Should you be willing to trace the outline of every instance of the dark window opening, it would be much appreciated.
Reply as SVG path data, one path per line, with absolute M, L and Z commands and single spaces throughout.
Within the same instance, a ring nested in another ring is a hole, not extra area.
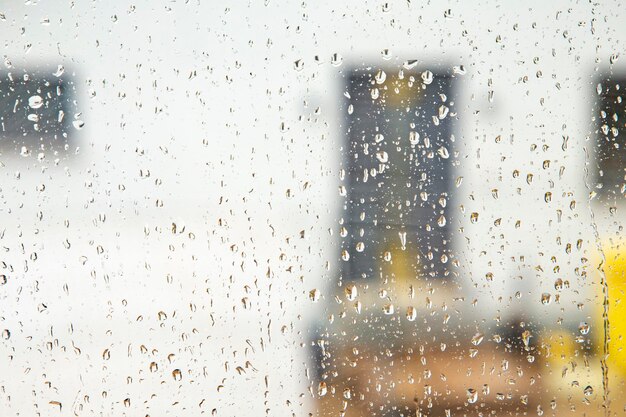
M 597 139 L 598 143 L 596 156 L 599 169 L 598 182 L 603 185 L 598 190 L 601 195 L 615 197 L 626 194 L 626 153 L 624 149 L 623 137 L 626 130 L 626 105 L 623 98 L 623 90 L 626 85 L 626 79 L 610 78 L 596 87 L 599 94 L 599 105 L 596 116 Z
M 48 148 L 61 147 L 67 143 L 76 130 L 82 128 L 82 122 L 74 119 L 77 112 L 75 97 L 75 87 L 68 74 L 58 71 L 16 72 L 0 74 L 0 145 L 4 151 L 12 147 L 19 151 L 21 146 L 31 146 L 40 143 Z
M 343 250 L 348 252 L 349 260 L 343 252 L 342 277 L 347 280 L 384 277 L 400 281 L 418 277 L 444 278 L 448 276 L 452 259 L 450 238 L 451 228 L 452 167 L 454 142 L 453 129 L 454 111 L 453 77 L 444 73 L 433 74 L 429 71 L 391 71 L 387 72 L 364 70 L 352 70 L 347 83 L 347 146 L 345 155 L 346 213 L 342 230 Z

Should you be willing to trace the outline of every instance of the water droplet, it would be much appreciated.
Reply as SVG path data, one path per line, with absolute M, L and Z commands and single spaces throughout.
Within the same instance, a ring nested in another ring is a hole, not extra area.
M 41 96 L 37 95 L 34 95 L 29 98 L 28 103 L 30 107 L 34 109 L 38 109 L 42 107 L 44 103 L 44 102 Z
M 441 105 L 439 108 L 438 112 L 438 116 L 440 120 L 442 120 L 447 116 L 449 112 L 449 108 L 447 106 Z
M 358 295 L 358 291 L 356 285 L 352 284 L 349 285 L 344 289 L 346 298 L 350 301 L 354 301 Z
M 431 71 L 427 70 L 420 75 L 424 84 L 428 85 L 432 83 L 433 81 L 433 74 Z
M 384 314 L 389 315 L 394 314 L 395 310 L 393 304 L 386 304 L 383 308 L 383 310 Z
M 64 74 L 65 69 L 63 65 L 59 65 L 58 64 L 57 69 L 53 74 L 54 76 L 59 77 Z
M 406 249 L 406 232 L 402 231 L 403 232 L 398 232 L 398 233 L 400 240 L 401 245 L 401 249 L 404 250 Z
M 374 77 L 377 84 L 382 84 L 384 83 L 386 79 L 386 75 L 385 71 L 381 70 L 378 70 Z
M 334 53 L 331 57 L 331 65 L 335 66 L 333 67 L 338 67 L 342 65 L 343 61 L 343 57 L 339 54 L 338 53 Z
M 478 399 L 478 394 L 476 390 L 472 388 L 468 388 L 470 389 L 467 389 L 467 399 L 468 403 L 472 404 L 476 402 Z
M 528 330 L 526 330 L 522 332 L 522 340 L 526 349 L 528 350 L 530 345 L 530 339 L 532 336 L 531 332 Z
M 550 192 L 546 192 L 544 196 L 544 199 L 546 203 L 549 203 L 551 201 L 552 197 L 552 193 Z
M 590 326 L 589 324 L 585 322 L 581 322 L 579 326 L 579 330 L 582 335 L 586 335 L 588 334 L 590 330 Z
M 383 151 L 378 151 L 376 154 L 376 158 L 377 158 L 379 162 L 384 163 L 388 162 L 388 156 L 387 152 Z
M 462 65 L 458 65 L 460 66 L 453 66 L 453 73 L 455 74 L 462 75 L 466 74 L 466 70 L 464 66 Z
M 408 306 L 406 312 L 406 316 L 407 320 L 412 322 L 413 321 L 416 319 L 417 315 L 417 311 L 415 307 L 411 306 Z
M 418 63 L 418 61 L 414 59 L 412 60 L 410 60 L 404 61 L 403 66 L 406 70 L 409 70 L 415 67 Z
M 319 290 L 315 289 L 313 289 L 309 291 L 309 298 L 311 301 L 316 302 L 318 301 L 320 297 L 320 293 Z
M 484 339 L 484 334 L 480 333 L 477 333 L 472 337 L 471 342 L 474 346 L 478 346 Z
M 437 152 L 441 158 L 442 157 L 444 159 L 448 159 L 449 157 L 449 153 L 447 149 L 448 148 L 442 147 L 439 148 Z
M 609 60 L 610 64 L 614 64 L 618 61 L 619 57 L 619 53 L 614 53 L 610 55 Z

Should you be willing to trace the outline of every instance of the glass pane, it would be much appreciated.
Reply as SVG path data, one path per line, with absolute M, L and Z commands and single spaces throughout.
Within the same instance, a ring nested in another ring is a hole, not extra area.
M 165 2 L 49 2 L 25 0 L 0 4 L 0 220 L 0 416 L 400 416 L 622 416 L 626 407 L 624 333 L 626 166 L 624 152 L 626 11 L 620 2 L 358 2 L 255 2 L 225 3 L 176 0 Z

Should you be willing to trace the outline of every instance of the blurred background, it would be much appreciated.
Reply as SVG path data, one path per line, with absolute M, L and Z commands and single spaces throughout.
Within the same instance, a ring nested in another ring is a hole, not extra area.
M 195 416 L 452 416 L 525 415 L 618 416 L 624 414 L 624 273 L 626 262 L 622 242 L 626 157 L 623 151 L 626 13 L 619 1 L 583 2 L 280 2 L 273 0 L 221 4 L 188 0 L 157 2 L 51 2 L 27 0 L 0 4 L 2 55 L 0 82 L 0 416 Z

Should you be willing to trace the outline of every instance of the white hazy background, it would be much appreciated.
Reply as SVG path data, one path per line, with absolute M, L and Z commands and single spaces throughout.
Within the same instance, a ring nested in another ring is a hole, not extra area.
M 459 285 L 467 294 L 468 311 L 479 320 L 529 311 L 549 327 L 562 315 L 573 325 L 594 314 L 593 305 L 579 312 L 576 301 L 593 301 L 597 289 L 572 274 L 580 253 L 565 254 L 556 237 L 570 243 L 582 238 L 589 257 L 594 242 L 585 176 L 585 148 L 593 155 L 592 108 L 597 74 L 623 68 L 623 60 L 609 66 L 610 55 L 624 52 L 626 17 L 620 2 L 579 3 L 563 2 L 388 2 L 334 2 L 266 2 L 135 1 L 87 2 L 4 2 L 0 7 L 0 37 L 6 72 L 40 69 L 54 72 L 59 64 L 75 76 L 80 117 L 86 123 L 66 157 L 35 149 L 26 158 L 4 146 L 0 159 L 0 247 L 7 283 L 0 287 L 0 329 L 10 329 L 10 340 L 0 340 L 0 415 L 211 415 L 303 415 L 316 409 L 309 387 L 316 369 L 311 352 L 312 327 L 325 318 L 323 303 L 333 302 L 339 248 L 327 229 L 337 230 L 342 201 L 337 191 L 343 140 L 342 72 L 355 65 L 399 69 L 406 59 L 419 59 L 421 67 L 465 65 L 458 98 L 458 174 L 464 178 L 456 196 L 466 213 L 457 216 Z M 558 306 L 542 306 L 538 295 L 553 288 L 550 255 L 555 252 L 578 293 Z M 344 58 L 343 66 L 332 67 L 329 57 L 336 52 Z M 307 296 L 316 287 L 323 297 L 316 305 Z M 553 191 L 552 204 L 543 202 L 544 191 Z M 469 222 L 471 212 L 481 213 L 477 225 Z M 561 150 L 562 135 L 570 136 L 567 150 Z M 533 187 L 524 182 L 528 172 L 534 173 Z M 495 280 L 487 286 L 484 275 L 492 271 Z M 502 217 L 502 226 L 494 232 L 493 220 Z M 574 198 L 579 203 L 574 213 L 567 208 Z M 558 207 L 564 211 L 561 224 L 555 220 Z M 383 60 L 383 49 L 391 50 L 391 60 Z M 510 261 L 525 254 L 525 265 Z M 493 200 L 491 189 L 499 188 L 499 200 Z M 509 300 L 520 289 L 523 300 Z M 178 368 L 183 376 L 179 381 L 171 373 Z M 297 59 L 305 64 L 301 71 L 294 69 Z M 540 165 L 550 159 L 549 171 Z

